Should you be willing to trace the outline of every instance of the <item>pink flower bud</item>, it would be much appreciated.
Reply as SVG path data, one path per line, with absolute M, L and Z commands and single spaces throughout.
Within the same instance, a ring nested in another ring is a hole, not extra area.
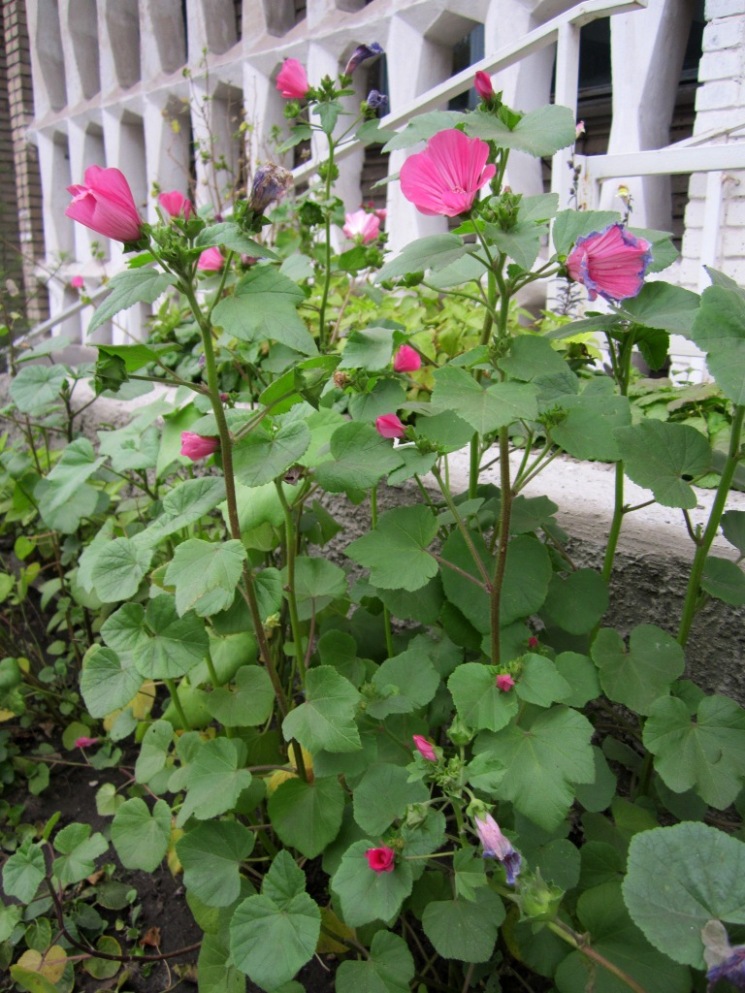
M 86 748 L 91 747 L 97 744 L 99 740 L 98 738 L 94 737 L 81 736 L 76 739 L 74 743 L 74 747 L 83 749 Z
M 515 686 L 515 682 L 512 676 L 508 674 L 501 674 L 496 677 L 496 687 L 502 692 L 508 692 Z
M 381 846 L 383 847 L 369 849 L 365 853 L 369 868 L 377 873 L 390 872 L 394 871 L 395 853 L 389 846 Z
M 428 761 L 434 762 L 438 760 L 432 744 L 424 737 L 420 735 L 413 735 L 413 740 L 416 748 L 423 757 Z
M 283 98 L 288 99 L 302 100 L 307 94 L 310 88 L 305 67 L 297 60 L 293 58 L 287 58 L 284 62 L 276 80 L 276 87 Z
M 66 187 L 73 198 L 65 211 L 67 216 L 105 237 L 124 242 L 138 242 L 142 232 L 142 222 L 127 180 L 119 169 L 93 165 L 86 170 L 84 184 Z
M 84 278 L 80 275 L 74 275 L 70 280 L 70 286 L 75 289 L 80 289 L 84 288 L 85 283 Z
M 479 97 L 484 101 L 490 100 L 494 95 L 494 91 L 491 79 L 489 75 L 483 71 L 479 71 L 475 74 L 474 83 L 474 87 Z
M 210 247 L 201 253 L 197 264 L 197 268 L 202 271 L 212 272 L 216 272 L 223 268 L 225 260 L 223 255 L 218 247 Z
M 395 372 L 404 373 L 416 371 L 420 368 L 422 363 L 420 355 L 415 349 L 408 345 L 404 344 L 398 350 L 394 358 L 393 367 Z
M 160 193 L 158 200 L 160 205 L 172 218 L 181 218 L 188 220 L 194 212 L 193 206 L 188 198 L 183 195 L 180 191 L 175 190 L 170 192 Z
M 383 438 L 392 439 L 399 439 L 403 437 L 405 433 L 405 427 L 396 414 L 385 414 L 377 418 L 375 424 L 376 429 Z
M 528 644 L 528 648 L 532 650 L 538 648 L 540 644 L 538 638 L 534 636 L 529 636 L 527 644 Z
M 575 131 L 575 137 L 578 139 L 582 135 L 586 133 L 585 123 L 582 119 L 576 122 Z
M 181 445 L 180 454 L 194 461 L 207 457 L 217 451 L 219 447 L 219 439 L 212 437 L 206 437 L 190 432 L 182 432 L 181 437 Z

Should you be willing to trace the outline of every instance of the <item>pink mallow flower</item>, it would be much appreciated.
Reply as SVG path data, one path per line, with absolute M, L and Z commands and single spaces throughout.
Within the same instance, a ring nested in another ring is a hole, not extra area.
M 501 674 L 496 677 L 496 687 L 502 692 L 508 692 L 515 686 L 515 682 L 512 676 L 508 674 Z
M 81 736 L 76 739 L 74 743 L 74 747 L 83 749 L 94 746 L 98 743 L 99 739 L 96 737 Z
M 615 223 L 601 231 L 578 238 L 574 248 L 567 258 L 566 266 L 569 276 L 586 287 L 591 301 L 599 295 L 610 302 L 614 302 L 637 295 L 641 290 L 646 272 L 652 258 L 648 241 L 630 234 L 620 223 Z
M 93 164 L 86 170 L 83 184 L 66 187 L 73 198 L 65 211 L 67 216 L 105 237 L 127 243 L 138 241 L 141 235 L 143 223 L 136 206 L 129 184 L 121 171 L 115 168 L 104 168 Z
M 423 758 L 431 762 L 437 761 L 437 757 L 433 745 L 424 737 L 420 735 L 413 735 L 414 745 Z
M 475 817 L 476 828 L 482 845 L 484 858 L 496 858 L 504 865 L 508 885 L 514 885 L 520 869 L 522 859 L 520 853 L 516 851 L 501 831 L 498 824 L 491 815 L 487 814 L 484 818 Z
M 468 137 L 460 131 L 453 129 L 437 133 L 428 142 L 424 151 L 409 157 L 405 162 L 400 172 L 400 181 L 403 194 L 422 213 L 428 215 L 444 215 L 453 217 L 470 210 L 477 193 L 496 174 L 496 166 L 487 163 L 490 145 L 480 139 Z
M 305 68 L 299 61 L 293 58 L 286 58 L 276 80 L 276 87 L 283 98 L 288 99 L 302 100 L 308 94 L 310 87 Z
M 216 272 L 222 269 L 225 259 L 218 247 L 214 246 L 205 250 L 200 254 L 197 266 L 198 270 L 209 272 Z
M 345 223 L 343 227 L 343 232 L 345 236 L 362 244 L 368 244 L 376 239 L 380 232 L 380 218 L 374 213 L 368 213 L 363 208 L 351 213 L 345 213 Z
M 479 97 L 484 101 L 488 101 L 493 98 L 495 94 L 490 76 L 485 72 L 479 71 L 475 73 L 474 83 L 474 87 Z
M 177 190 L 161 193 L 158 198 L 160 206 L 173 218 L 181 218 L 188 220 L 194 212 L 193 206 L 190 200 Z
M 70 286 L 75 289 L 82 289 L 85 285 L 84 277 L 78 274 L 71 277 L 70 282 Z
M 420 355 L 415 349 L 408 345 L 404 344 L 399 348 L 394 357 L 393 366 L 395 372 L 400 373 L 404 373 L 416 371 L 420 368 L 422 363 Z
M 383 438 L 392 439 L 399 439 L 403 437 L 405 433 L 405 427 L 396 414 L 386 414 L 378 417 L 375 422 L 376 429 Z
M 217 451 L 219 447 L 219 439 L 212 437 L 207 437 L 197 434 L 189 432 L 182 432 L 181 437 L 181 445 L 180 454 L 194 461 L 207 457 Z
M 382 847 L 369 849 L 365 853 L 369 868 L 377 873 L 390 872 L 394 871 L 395 854 L 394 850 L 387 846 L 380 846 Z

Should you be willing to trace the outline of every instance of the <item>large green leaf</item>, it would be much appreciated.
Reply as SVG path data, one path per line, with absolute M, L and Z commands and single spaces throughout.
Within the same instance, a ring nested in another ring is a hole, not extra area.
M 517 713 L 519 700 L 514 692 L 503 692 L 496 687 L 497 668 L 479 663 L 468 662 L 459 665 L 450 677 L 448 684 L 458 714 L 466 725 L 476 730 L 498 731 L 505 727 Z
M 522 152 L 541 158 L 553 155 L 558 150 L 573 144 L 576 139 L 576 125 L 574 112 L 568 108 L 557 105 L 547 105 L 525 114 L 511 130 L 498 116 L 492 113 L 477 111 L 465 117 L 465 130 L 469 135 L 493 142 L 500 147 Z
M 4 891 L 7 896 L 14 897 L 25 904 L 30 904 L 46 874 L 46 867 L 43 850 L 40 845 L 32 842 L 28 838 L 15 852 L 9 856 L 3 868 L 2 874 Z
M 631 423 L 630 403 L 626 397 L 612 395 L 609 382 L 606 389 L 604 383 L 599 383 L 597 387 L 589 384 L 580 395 L 562 397 L 558 404 L 566 413 L 556 426 L 551 428 L 551 438 L 569 454 L 578 459 L 588 460 L 616 461 L 620 456 L 615 430 Z
M 707 353 L 707 364 L 718 385 L 729 399 L 738 404 L 745 403 L 745 299 L 740 289 L 721 284 L 706 288 L 701 299 L 701 306 L 692 329 L 693 340 Z
M 224 328 L 227 333 L 238 339 L 249 342 L 260 342 L 267 339 L 274 340 L 305 355 L 316 354 L 316 346 L 305 325 L 297 313 L 296 307 L 305 299 L 302 289 L 271 266 L 255 266 L 236 285 L 234 294 L 220 301 L 216 306 L 212 315 L 213 323 Z
M 103 457 L 96 458 L 92 445 L 86 438 L 79 438 L 66 446 L 59 460 L 46 477 L 39 480 L 34 491 L 42 518 L 49 527 L 69 534 L 76 530 L 82 518 L 94 512 L 98 498 L 98 491 L 85 483 L 87 479 L 96 472 L 105 461 Z
M 745 606 L 745 575 L 739 565 L 732 561 L 715 556 L 708 556 L 705 561 L 704 570 L 701 580 L 701 588 L 709 595 L 735 606 Z
M 199 993 L 246 993 L 246 976 L 239 972 L 232 963 L 227 937 L 223 933 L 213 934 L 208 933 L 203 936 L 197 964 L 197 969 L 199 980 Z
M 297 463 L 307 450 L 311 442 L 311 433 L 306 423 L 302 421 L 292 421 L 280 426 L 276 432 L 268 430 L 255 430 L 239 441 L 233 448 L 233 460 L 235 477 L 241 483 L 250 487 L 264 485 L 284 475 L 290 467 Z
M 200 743 L 193 761 L 181 769 L 177 780 L 171 784 L 178 789 L 187 789 L 186 797 L 177 818 L 177 826 L 182 826 L 192 815 L 199 820 L 208 820 L 232 808 L 241 792 L 251 784 L 252 777 L 249 770 L 240 767 L 239 747 L 234 739 L 219 738 Z
M 685 667 L 684 653 L 679 643 L 661 629 L 653 625 L 638 625 L 630 634 L 628 650 L 618 633 L 612 629 L 603 629 L 599 631 L 592 645 L 591 654 L 599 669 L 601 686 L 611 700 L 623 704 L 639 714 L 648 714 L 653 704 L 660 696 L 667 695 L 671 684 L 682 675 Z
M 715 920 L 740 925 L 745 924 L 745 843 L 703 823 L 685 822 L 669 827 L 664 827 L 635 834 L 629 849 L 627 877 L 623 885 L 623 897 L 633 920 L 655 947 L 675 961 L 701 969 L 705 968 L 701 931 L 708 921 Z
M 266 669 L 255 665 L 244 665 L 236 672 L 234 687 L 214 687 L 207 700 L 207 706 L 213 717 L 227 727 L 254 727 L 262 724 L 269 719 L 273 711 L 275 699 L 274 689 Z
M 320 557 L 298 556 L 295 561 L 294 592 L 299 620 L 308 620 L 326 607 L 334 600 L 345 595 L 347 591 L 347 577 L 343 570 L 334 563 Z M 286 569 L 282 575 L 286 585 L 289 581 Z
M 194 242 L 195 247 L 204 248 L 215 246 L 222 246 L 234 252 L 257 258 L 265 258 L 276 259 L 277 255 L 266 246 L 259 243 L 248 237 L 235 222 L 225 221 L 206 226 L 197 236 Z
M 580 569 L 571 573 L 564 579 L 557 574 L 552 577 L 547 597 L 542 610 L 542 614 L 550 624 L 572 634 L 579 635 L 589 633 L 600 621 L 608 607 L 609 602 L 607 584 L 597 571 L 590 569 Z
M 521 701 L 543 707 L 548 707 L 553 703 L 566 701 L 571 694 L 571 685 L 559 672 L 554 662 L 540 655 L 529 653 L 523 657 L 522 670 L 515 686 L 515 692 Z
M 422 920 L 422 927 L 438 954 L 445 958 L 472 963 L 486 962 L 491 957 L 505 912 L 502 902 L 497 894 L 487 888 L 479 888 L 474 894 L 473 900 L 458 898 L 446 901 L 433 901 L 426 906 Z
M 144 800 L 138 796 L 127 800 L 117 809 L 111 828 L 111 838 L 118 855 L 125 868 L 142 870 L 149 873 L 154 872 L 167 852 L 171 831 L 171 812 L 167 803 L 161 799 L 157 800 L 151 812 Z
M 370 569 L 370 579 L 373 585 L 386 589 L 403 589 L 411 592 L 425 586 L 439 570 L 435 559 L 426 549 L 437 534 L 437 519 L 425 505 L 395 508 L 380 515 L 376 528 L 351 543 L 346 550 L 346 554 L 355 561 Z
M 53 871 L 60 885 L 64 887 L 81 881 L 93 873 L 96 859 L 108 851 L 108 843 L 102 834 L 98 832 L 91 834 L 91 825 L 74 822 L 59 830 L 54 839 L 54 847 L 59 857 L 54 860 Z
M 516 809 L 545 830 L 552 831 L 563 821 L 574 799 L 573 784 L 593 782 L 595 774 L 594 758 L 591 743 L 593 727 L 585 717 L 573 710 L 557 705 L 546 711 L 528 712 L 518 725 L 512 723 L 497 733 L 483 732 L 477 739 L 475 749 L 477 753 L 494 749 L 507 770 L 497 788 L 498 797 L 513 802 Z
M 622 313 L 638 324 L 651 328 L 662 329 L 674 334 L 681 334 L 689 338 L 699 307 L 700 298 L 697 294 L 683 288 L 661 281 L 644 284 L 638 296 L 622 301 Z
M 745 710 L 729 698 L 716 695 L 702 698 L 694 715 L 682 700 L 671 697 L 660 699 L 652 706 L 644 730 L 644 744 L 655 757 L 655 769 L 669 788 L 678 794 L 694 788 L 708 804 L 718 809 L 724 809 L 734 801 L 741 789 L 745 778 Z
M 687 425 L 646 419 L 633 427 L 620 428 L 615 433 L 626 473 L 632 481 L 643 487 L 651 489 L 656 500 L 664 506 L 692 509 L 696 506 L 696 495 L 684 477 L 696 478 L 706 473 L 711 466 L 711 451 L 706 439 L 699 431 Z
M 429 792 L 424 783 L 418 780 L 410 782 L 408 772 L 403 766 L 383 763 L 369 767 L 354 790 L 354 818 L 358 825 L 371 837 L 382 835 L 395 820 L 403 819 L 408 804 L 425 802 L 429 797 Z
M 103 603 L 126 600 L 135 595 L 150 566 L 153 554 L 152 549 L 130 538 L 122 537 L 109 542 L 101 547 L 90 570 L 90 586 Z
M 232 604 L 246 558 L 246 549 L 240 540 L 230 540 L 219 542 L 206 541 L 196 538 L 191 538 L 177 546 L 172 560 L 169 564 L 164 577 L 166 585 L 175 587 L 175 602 L 177 611 L 180 617 L 192 609 L 199 617 L 206 617 L 226 609 Z
M 414 961 L 405 941 L 397 935 L 386 931 L 379 931 L 374 934 L 368 957 L 355 961 L 345 960 L 340 963 L 336 971 L 335 984 L 336 993 L 409 993 L 410 984 L 415 974 Z
M 331 880 L 331 887 L 340 900 L 344 922 L 353 928 L 376 920 L 389 921 L 397 915 L 404 900 L 411 893 L 413 882 L 411 866 L 404 860 L 398 860 L 391 872 L 376 872 L 370 868 L 364 853 L 376 846 L 369 841 L 363 840 L 354 843 L 348 848 Z
M 428 655 L 421 647 L 410 648 L 406 651 L 386 660 L 373 675 L 371 683 L 377 694 L 377 698 L 367 697 L 366 713 L 377 720 L 381 720 L 393 713 L 409 713 L 425 706 L 433 699 L 440 683 L 440 677 Z
M 340 369 L 349 368 L 360 369 L 367 371 L 377 371 L 390 368 L 393 351 L 393 329 L 383 327 L 372 327 L 353 332 L 347 337 L 341 361 L 338 365 Z
M 49 405 L 62 402 L 60 393 L 63 385 L 69 376 L 69 372 L 63 365 L 28 365 L 19 370 L 11 381 L 9 390 L 11 398 L 20 412 L 33 415 L 41 414 Z
M 321 486 L 326 490 L 333 493 L 364 489 L 376 485 L 385 474 L 398 467 L 402 460 L 388 441 L 380 436 L 372 425 L 358 422 L 351 422 L 343 425 L 334 432 L 330 444 L 331 460 L 324 461 L 315 467 L 315 476 Z
M 459 259 L 470 250 L 470 246 L 464 244 L 460 238 L 452 234 L 439 234 L 418 239 L 408 244 L 396 258 L 386 263 L 377 275 L 378 281 L 404 276 L 410 273 L 441 269 Z
M 345 802 L 345 794 L 337 777 L 315 778 L 311 783 L 299 778 L 287 779 L 271 795 L 268 802 L 268 812 L 273 827 L 283 844 L 295 848 L 307 858 L 314 858 L 322 853 L 335 838 L 340 830 Z
M 210 821 L 198 825 L 180 838 L 176 845 L 176 851 L 184 870 L 184 886 L 209 907 L 228 907 L 239 897 L 241 886 L 241 864 L 252 852 L 254 845 L 254 834 L 238 821 Z
M 135 667 L 134 658 L 126 654 L 121 659 L 114 651 L 94 644 L 85 655 L 81 679 L 81 691 L 87 709 L 92 717 L 101 718 L 127 705 L 136 695 L 142 683 L 142 677 Z
M 97 308 L 88 327 L 89 334 L 123 310 L 128 309 L 136 303 L 153 303 L 170 286 L 176 284 L 176 277 L 151 268 L 126 269 L 115 275 L 108 284 L 110 291 L 103 303 Z
M 309 751 L 327 750 L 333 752 L 358 751 L 361 747 L 359 732 L 353 716 L 361 696 L 351 683 L 330 666 L 311 667 L 306 674 L 305 701 L 289 713 L 283 722 L 282 729 L 285 740 L 295 739 Z
M 454 413 L 473 427 L 480 434 L 488 434 L 519 419 L 534 420 L 538 414 L 535 388 L 529 384 L 512 382 L 498 383 L 485 389 L 465 370 L 452 366 L 447 366 L 435 371 L 435 386 L 432 397 L 433 411 L 448 411 Z
M 150 601 L 145 609 L 138 603 L 127 603 L 108 619 L 105 625 L 104 638 L 109 646 L 120 653 L 133 652 L 137 670 L 144 678 L 159 679 L 176 678 L 187 673 L 205 657 L 209 644 L 204 622 L 190 612 L 179 618 L 173 597 L 162 595 Z

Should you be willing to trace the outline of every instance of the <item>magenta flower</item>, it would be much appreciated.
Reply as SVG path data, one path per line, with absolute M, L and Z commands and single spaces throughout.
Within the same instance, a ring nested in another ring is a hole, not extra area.
M 84 288 L 85 284 L 84 277 L 78 274 L 71 277 L 70 282 L 70 286 L 75 289 L 80 289 Z
M 475 822 L 480 841 L 483 846 L 483 858 L 496 858 L 504 865 L 508 885 L 514 885 L 520 871 L 521 861 L 521 856 L 502 833 L 497 823 L 491 815 L 487 814 L 485 818 L 475 817 Z
M 365 853 L 369 868 L 377 873 L 390 872 L 394 871 L 395 854 L 394 850 L 387 846 L 369 849 Z
M 422 363 L 420 355 L 415 349 L 408 345 L 404 344 L 399 348 L 394 357 L 393 366 L 395 372 L 400 373 L 404 373 L 416 371 L 420 368 Z
M 566 266 L 569 276 L 586 287 L 591 301 L 599 295 L 611 302 L 635 296 L 640 292 L 647 269 L 652 259 L 649 242 L 631 234 L 619 223 L 614 223 L 602 231 L 578 238 L 574 248 L 567 258 Z
M 512 676 L 508 674 L 501 674 L 496 677 L 496 687 L 502 692 L 508 692 L 515 686 L 515 682 Z
M 121 171 L 115 168 L 105 168 L 95 165 L 89 167 L 85 173 L 84 184 L 68 186 L 67 191 L 74 197 L 65 212 L 67 216 L 105 237 L 124 242 L 138 242 L 142 232 L 142 220 L 137 209 L 129 184 Z
M 355 49 L 347 63 L 343 74 L 349 77 L 360 64 L 376 56 L 383 54 L 383 50 L 379 43 L 374 42 L 369 46 L 363 43 Z
M 342 229 L 346 237 L 355 240 L 362 244 L 368 244 L 378 237 L 380 230 L 380 218 L 374 213 L 367 213 L 363 208 L 351 213 L 345 213 L 345 224 Z
M 197 268 L 202 271 L 211 272 L 218 272 L 223 266 L 226 260 L 218 247 L 210 247 L 201 253 L 197 264 Z
M 415 205 L 420 212 L 427 215 L 444 215 L 452 217 L 470 210 L 477 193 L 495 174 L 496 168 L 493 164 L 487 165 L 490 146 L 479 138 L 470 138 L 458 130 L 447 130 L 438 133 L 431 138 L 423 152 L 410 156 L 403 165 L 400 174 L 401 189 L 405 197 Z
M 310 87 L 305 68 L 299 61 L 293 58 L 286 58 L 276 80 L 276 88 L 284 99 L 303 100 L 309 92 Z
M 413 735 L 413 740 L 416 748 L 421 755 L 428 761 L 433 762 L 437 761 L 437 757 L 432 744 L 424 737 L 420 735 Z
M 188 220 L 194 212 L 193 206 L 190 200 L 179 191 L 175 190 L 169 192 L 161 193 L 158 198 L 159 203 L 164 210 L 173 218 L 181 218 Z
M 405 433 L 405 427 L 396 414 L 386 414 L 378 417 L 375 422 L 376 429 L 383 438 L 392 439 L 399 439 L 403 437 Z
M 219 447 L 219 439 L 212 437 L 207 437 L 189 432 L 182 432 L 181 437 L 181 445 L 180 454 L 194 461 L 207 457 L 217 451 Z
M 478 71 L 475 75 L 474 82 L 474 87 L 479 97 L 484 101 L 489 101 L 495 94 L 490 76 L 486 73 L 482 71 Z
M 99 739 L 96 737 L 81 736 L 76 739 L 74 743 L 74 747 L 83 749 L 94 746 L 98 743 Z

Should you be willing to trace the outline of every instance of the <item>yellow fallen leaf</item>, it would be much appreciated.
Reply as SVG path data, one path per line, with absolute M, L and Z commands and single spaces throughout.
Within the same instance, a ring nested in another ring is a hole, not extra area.
M 67 961 L 67 953 L 61 946 L 53 945 L 43 954 L 33 949 L 26 950 L 18 960 L 17 965 L 28 971 L 38 973 L 52 983 L 57 983 L 62 977 Z

